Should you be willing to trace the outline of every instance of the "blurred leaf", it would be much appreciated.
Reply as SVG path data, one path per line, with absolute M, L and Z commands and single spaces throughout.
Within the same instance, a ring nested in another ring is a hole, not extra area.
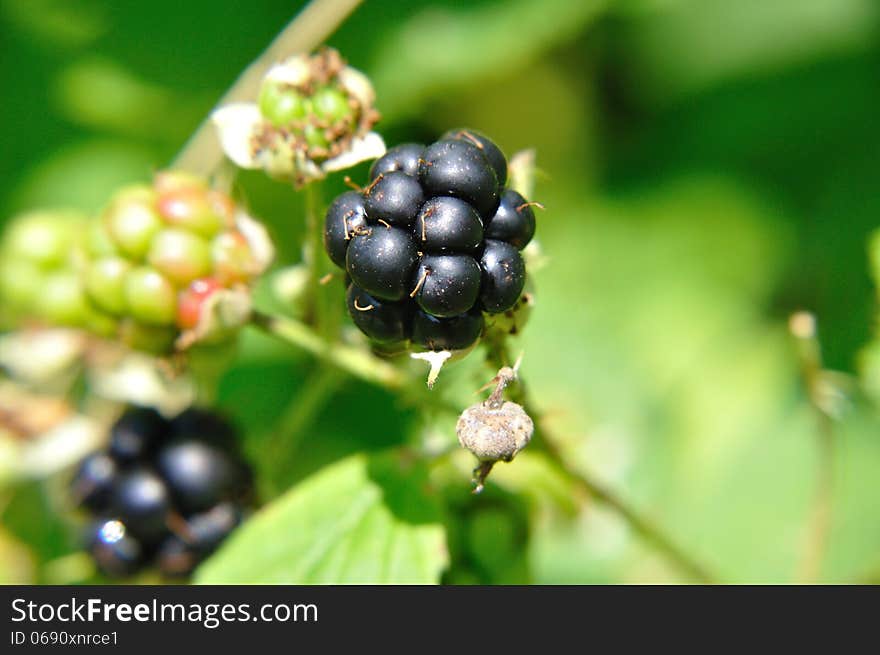
M 29 550 L 24 544 L 17 540 L 0 527 L 0 585 L 10 585 L 33 584 L 35 576 L 35 568 L 33 558 Z
M 663 100 L 694 92 L 728 77 L 775 70 L 820 56 L 863 49 L 872 45 L 877 35 L 880 6 L 872 0 L 744 0 L 733 2 L 725 0 L 693 0 L 677 3 L 663 11 L 644 12 L 628 29 L 627 49 L 624 55 L 638 61 L 639 77 L 638 92 Z
M 457 3 L 453 6 L 430 6 L 402 25 L 399 31 L 384 40 L 369 70 L 377 91 L 380 111 L 391 120 L 419 114 L 429 96 L 501 75 L 524 65 L 542 51 L 573 38 L 605 8 L 607 0 L 509 0 L 505 2 L 475 3 Z
M 20 30 L 44 45 L 73 47 L 82 46 L 96 39 L 107 30 L 107 21 L 102 9 L 93 3 L 82 0 L 3 0 L 0 7 L 4 16 Z
M 188 112 L 194 116 L 177 116 L 182 110 L 186 113 L 186 104 L 181 97 L 173 95 L 171 91 L 140 79 L 132 72 L 113 60 L 92 56 L 74 62 L 62 70 L 54 85 L 54 95 L 63 115 L 81 125 L 117 133 L 157 139 L 166 138 L 179 141 L 186 137 L 185 127 L 187 123 L 198 119 L 198 114 L 192 108 Z
M 149 180 L 155 168 L 155 158 L 150 152 L 142 147 L 122 142 L 95 140 L 65 147 L 46 160 L 28 174 L 15 197 L 14 205 L 19 208 L 48 207 L 71 208 L 87 211 L 96 211 L 104 205 L 118 188 L 127 184 Z
M 333 465 L 312 476 L 260 511 L 232 536 L 219 552 L 200 567 L 195 581 L 205 584 L 231 583 L 338 584 L 366 583 L 375 584 L 436 584 L 448 558 L 436 503 L 425 493 L 423 474 L 391 457 L 373 458 L 354 456 Z

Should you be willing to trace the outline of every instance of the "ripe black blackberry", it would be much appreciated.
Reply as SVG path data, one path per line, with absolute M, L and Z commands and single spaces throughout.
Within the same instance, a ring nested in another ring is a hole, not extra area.
M 238 450 L 234 430 L 223 418 L 204 410 L 191 408 L 169 421 L 153 409 L 132 407 L 112 425 L 108 450 L 91 454 L 83 460 L 73 478 L 71 488 L 75 503 L 95 516 L 87 535 L 87 546 L 99 569 L 108 576 L 128 576 L 154 563 L 163 574 L 176 577 L 188 575 L 200 561 L 210 554 L 241 521 L 248 504 L 252 483 L 250 470 Z
M 352 280 L 347 291 L 347 307 L 354 324 L 378 345 L 407 344 L 415 350 L 464 350 L 479 341 L 484 325 L 484 315 L 510 311 L 520 298 L 526 281 L 525 263 L 520 252 L 535 235 L 535 217 L 530 203 L 514 190 L 506 188 L 508 168 L 504 154 L 490 139 L 472 130 L 456 128 L 429 146 L 409 142 L 392 148 L 372 165 L 369 184 L 362 192 L 348 191 L 335 199 L 325 218 L 324 243 L 329 257 Z

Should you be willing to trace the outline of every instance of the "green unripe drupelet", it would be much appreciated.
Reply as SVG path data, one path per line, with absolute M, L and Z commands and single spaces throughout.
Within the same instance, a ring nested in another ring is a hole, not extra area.
M 197 278 L 207 276 L 211 269 L 211 254 L 207 242 L 194 233 L 175 228 L 168 228 L 158 232 L 152 240 L 150 250 L 147 258 L 150 265 L 176 284 L 183 285 L 188 283 Z
M 302 120 L 310 113 L 312 103 L 294 88 L 280 81 L 266 80 L 261 89 L 259 99 L 259 106 L 261 114 L 275 126 L 280 127 Z
M 88 268 L 85 278 L 85 286 L 90 300 L 96 304 L 100 310 L 119 316 L 124 314 L 127 308 L 127 302 L 125 294 L 125 286 L 126 276 L 131 267 L 130 262 L 118 256 L 110 256 L 92 261 Z
M 129 271 L 125 279 L 125 297 L 129 315 L 137 320 L 150 325 L 173 325 L 176 317 L 177 293 L 173 285 L 155 269 L 148 267 L 139 267 Z
M 140 260 L 147 254 L 153 238 L 164 225 L 155 205 L 156 201 L 152 190 L 144 185 L 127 189 L 115 197 L 104 218 L 107 231 L 117 249 L 131 259 Z
M 241 323 L 216 325 L 215 313 L 223 315 L 223 321 L 244 321 L 249 307 L 249 283 L 268 266 L 272 250 L 264 231 L 225 194 L 210 188 L 206 180 L 184 172 L 168 171 L 156 174 L 153 184 L 125 188 L 111 200 L 102 214 L 91 221 L 87 234 L 82 276 L 89 304 L 95 311 L 116 323 L 115 335 L 129 346 L 154 353 L 169 353 L 174 347 L 184 348 L 217 332 L 228 335 Z M 232 312 L 203 311 L 213 306 L 220 297 L 236 306 Z M 207 292 L 195 295 L 190 291 L 195 283 Z
M 78 326 L 84 324 L 88 317 L 89 307 L 78 275 L 72 271 L 65 270 L 49 274 L 44 278 L 41 292 L 38 299 L 38 305 L 41 315 L 54 324 Z
M 52 270 L 65 266 L 69 259 L 82 223 L 82 218 L 74 214 L 66 213 L 35 212 L 13 222 L 5 239 L 4 248 L 12 257 L 29 262 L 44 270 Z
M 311 99 L 313 111 L 319 118 L 324 119 L 332 123 L 345 119 L 353 119 L 352 109 L 346 96 L 341 90 L 328 86 L 317 89 Z
M 86 218 L 78 213 L 65 211 L 38 211 L 21 215 L 11 221 L 0 245 L 0 307 L 4 320 L 15 322 L 23 320 L 65 324 L 69 326 L 80 327 L 91 318 L 76 271 L 83 254 L 79 244 Z

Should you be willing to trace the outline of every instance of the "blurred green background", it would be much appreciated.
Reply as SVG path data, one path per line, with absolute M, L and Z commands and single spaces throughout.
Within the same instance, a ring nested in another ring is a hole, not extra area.
M 593 473 L 672 535 L 725 582 L 785 582 L 795 579 L 805 539 L 818 459 L 815 412 L 806 400 L 786 320 L 798 308 L 816 312 L 827 367 L 855 375 L 858 353 L 871 340 L 876 298 L 868 273 L 865 238 L 880 222 L 880 4 L 872 0 L 480 0 L 472 2 L 368 0 L 328 42 L 375 81 L 385 141 L 430 140 L 451 127 L 470 126 L 491 135 L 508 154 L 530 146 L 538 152 L 539 238 L 547 263 L 534 274 L 537 308 L 521 342 L 524 375 L 573 466 Z M 302 4 L 279 0 L 224 1 L 0 0 L 0 218 L 34 207 L 71 206 L 94 211 L 123 183 L 143 179 L 168 163 L 225 90 Z M 537 494 L 490 490 L 480 501 L 468 496 L 466 474 L 449 536 L 454 565 L 447 582 L 676 582 L 680 575 L 611 512 L 596 502 L 565 510 Z M 827 581 L 875 580 L 880 563 L 880 420 L 859 394 L 835 427 L 836 452 L 831 535 L 820 578 Z M 299 433 L 279 484 L 284 486 L 349 453 L 403 443 L 426 421 L 385 391 L 347 380 Z M 275 430 L 298 420 L 289 410 L 315 382 L 315 362 L 256 334 L 247 334 L 240 355 L 221 380 L 218 403 L 246 428 L 254 453 Z M 57 518 L 50 485 L 33 483 L 2 493 L 5 578 L 53 582 L 51 563 L 74 549 L 69 528 Z M 241 177 L 244 193 L 256 213 L 265 218 L 287 263 L 298 258 L 302 204 L 294 191 L 250 173 Z M 445 389 L 458 382 L 472 400 L 473 379 L 452 371 Z M 335 176 L 327 183 L 326 197 L 344 187 Z M 503 473 L 516 477 L 516 462 Z

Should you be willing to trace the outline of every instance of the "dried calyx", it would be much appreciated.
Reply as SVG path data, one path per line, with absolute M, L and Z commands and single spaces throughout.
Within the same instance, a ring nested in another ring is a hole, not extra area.
M 467 408 L 461 415 L 457 423 L 456 430 L 460 444 L 478 458 L 479 464 L 474 470 L 475 493 L 482 491 L 485 480 L 497 461 L 509 462 L 528 444 L 534 431 L 533 421 L 519 404 L 504 400 L 503 393 L 507 386 L 516 380 L 518 365 L 514 367 L 503 367 L 489 384 L 495 384 L 495 389 L 485 401 Z

